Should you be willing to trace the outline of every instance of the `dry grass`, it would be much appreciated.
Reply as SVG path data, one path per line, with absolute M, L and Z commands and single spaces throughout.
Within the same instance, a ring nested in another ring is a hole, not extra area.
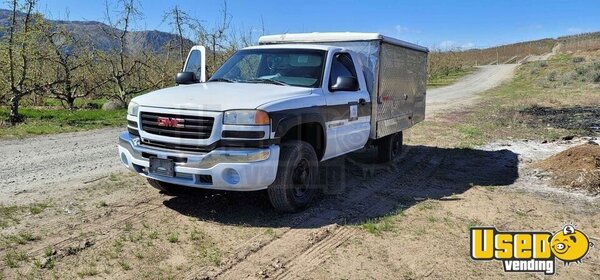
M 570 36 L 559 37 L 558 40 L 561 44 L 561 51 L 570 52 L 582 52 L 600 50 L 600 32 L 593 32 L 591 33 L 587 33 Z

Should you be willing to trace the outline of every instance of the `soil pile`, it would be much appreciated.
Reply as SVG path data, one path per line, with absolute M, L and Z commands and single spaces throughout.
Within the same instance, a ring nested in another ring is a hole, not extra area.
M 535 164 L 535 167 L 549 171 L 553 173 L 553 178 L 558 184 L 580 189 L 585 189 L 594 193 L 600 193 L 600 145 L 591 143 L 587 143 L 566 150 L 550 157 Z

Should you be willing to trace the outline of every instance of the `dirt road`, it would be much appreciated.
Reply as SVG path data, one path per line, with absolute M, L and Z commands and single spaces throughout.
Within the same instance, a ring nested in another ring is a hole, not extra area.
M 82 183 L 91 181 L 121 170 L 116 150 L 118 132 L 123 129 L 117 128 L 77 133 L 71 133 L 38 137 L 21 140 L 0 141 L 1 166 L 0 173 L 0 204 L 13 203 L 28 203 L 40 198 L 46 198 L 65 195 L 68 190 L 81 187 Z M 458 107 L 474 100 L 476 94 L 498 85 L 502 82 L 510 78 L 516 65 L 497 65 L 492 66 L 482 66 L 480 70 L 453 85 L 428 91 L 427 102 L 427 113 L 430 115 L 441 110 Z
M 70 133 L 38 137 L 21 140 L 0 141 L 1 166 L 0 173 L 0 204 L 15 203 L 26 203 L 32 200 L 65 195 L 70 189 L 80 187 L 85 182 L 91 181 L 119 170 L 119 162 L 116 150 L 118 132 L 123 129 L 112 128 L 78 133 Z
M 434 113 L 449 109 L 456 108 L 472 104 L 477 97 L 476 94 L 495 87 L 512 78 L 514 70 L 519 64 L 503 64 L 497 65 L 480 66 L 475 73 L 464 78 L 452 85 L 444 87 L 432 89 L 427 91 L 427 105 L 426 103 L 427 116 L 430 117 L 434 115 Z

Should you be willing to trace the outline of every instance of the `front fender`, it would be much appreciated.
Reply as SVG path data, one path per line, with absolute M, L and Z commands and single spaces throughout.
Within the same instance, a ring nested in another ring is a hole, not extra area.
M 279 138 L 283 136 L 292 128 L 301 124 L 314 123 L 320 124 L 323 130 L 323 134 L 326 140 L 326 134 L 325 113 L 323 107 L 316 106 L 312 107 L 284 110 L 269 113 L 272 121 L 272 130 L 274 133 L 274 138 Z

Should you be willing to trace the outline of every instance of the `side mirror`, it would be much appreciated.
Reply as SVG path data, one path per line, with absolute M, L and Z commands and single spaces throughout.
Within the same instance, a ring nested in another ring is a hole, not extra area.
M 358 81 L 356 78 L 352 77 L 343 77 L 341 76 L 337 78 L 336 83 L 329 87 L 332 92 L 335 91 L 354 91 L 358 90 Z
M 195 73 L 193 72 L 179 72 L 176 77 L 176 82 L 178 85 L 185 84 L 192 84 L 201 82 L 197 79 L 197 78 Z

